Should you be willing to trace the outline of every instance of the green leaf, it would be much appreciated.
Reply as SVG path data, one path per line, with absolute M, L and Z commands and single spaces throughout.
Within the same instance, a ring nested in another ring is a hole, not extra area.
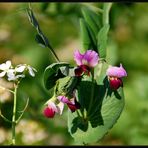
M 95 35 L 96 38 L 97 36 L 97 35 L 100 29 L 101 25 L 100 21 L 101 22 L 99 15 L 93 11 L 89 9 L 84 7 L 83 9 L 82 7 L 82 12 L 85 20 L 92 30 Z
M 105 24 L 107 25 L 104 25 L 101 29 L 98 34 L 97 41 L 97 46 L 100 58 L 106 58 L 106 52 L 107 44 L 108 34 L 109 28 L 109 24 Z
M 46 44 L 43 39 L 38 33 L 35 37 L 36 42 L 43 47 L 46 47 Z
M 31 9 L 27 9 L 27 13 L 29 18 L 29 20 L 34 27 L 36 28 L 37 34 L 35 38 L 35 39 L 38 43 L 44 47 L 49 47 L 52 51 L 53 49 L 49 43 L 48 39 L 41 30 L 38 22 L 34 15 L 32 10 Z
M 79 81 L 80 83 L 81 78 L 80 77 L 72 76 L 66 76 L 66 77 L 58 79 L 57 82 L 55 91 L 56 91 L 55 93 L 57 96 L 62 95 L 72 98 L 70 97 L 73 97 L 73 92 L 75 88 L 76 90 L 76 86 L 77 88 Z
M 46 89 L 51 89 L 55 85 L 57 80 L 60 78 L 61 78 L 65 77 L 68 73 L 67 68 L 69 65 L 69 64 L 64 62 L 60 62 L 58 63 L 54 63 L 50 65 L 46 68 L 44 72 L 44 77 L 43 75 L 44 79 L 44 84 Z
M 71 113 L 69 110 L 68 115 L 68 129 L 72 137 L 79 143 L 92 143 L 97 142 L 97 141 L 102 139 L 109 131 L 117 121 L 120 116 L 122 111 L 123 111 L 124 105 L 124 99 L 123 88 L 120 87 L 117 91 L 112 91 L 109 86 L 108 78 L 107 78 L 105 73 L 107 67 L 104 67 L 103 72 L 100 73 L 102 78 L 98 81 L 91 82 L 91 79 L 87 77 L 82 79 L 81 83 L 79 85 L 77 92 L 77 97 L 81 105 L 81 107 L 80 111 L 82 115 L 86 116 L 85 118 L 79 117 L 77 113 Z M 101 77 L 97 77 L 98 80 Z
M 95 35 L 92 30 L 88 25 L 84 19 L 82 17 L 80 20 L 80 31 L 81 29 L 80 34 L 82 41 L 83 50 L 85 51 L 90 49 L 95 50 L 97 50 L 97 41 Z

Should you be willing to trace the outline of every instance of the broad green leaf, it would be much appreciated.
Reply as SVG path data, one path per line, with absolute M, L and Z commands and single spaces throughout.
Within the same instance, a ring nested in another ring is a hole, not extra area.
M 59 78 L 62 78 L 66 76 L 65 74 L 69 72 L 65 72 L 64 69 L 65 68 L 65 70 L 68 70 L 66 67 L 70 65 L 69 64 L 64 62 L 60 62 L 58 63 L 54 63 L 50 65 L 46 68 L 44 72 L 44 77 L 43 75 L 44 79 L 44 84 L 46 89 L 51 89 L 53 86 L 54 88 L 54 86 L 56 82 Z M 61 68 L 63 69 L 60 69 Z
M 99 15 L 94 12 L 93 11 L 89 9 L 84 7 L 83 9 L 82 7 L 82 12 L 85 20 L 88 24 L 92 30 L 95 35 L 96 38 L 97 36 L 97 35 L 101 26 L 101 22 L 100 24 L 101 21 Z
M 81 18 L 80 21 L 80 33 L 82 41 L 83 49 L 85 51 L 90 49 L 95 50 L 97 49 L 97 42 L 95 36 L 93 32 L 84 19 Z
M 109 24 L 105 24 L 107 25 L 104 25 L 101 29 L 98 34 L 97 41 L 97 45 L 98 51 L 100 58 L 106 58 L 106 52 L 107 44 L 108 34 L 109 28 Z
M 68 128 L 71 135 L 76 141 L 77 142 L 82 144 L 91 143 L 97 142 L 97 141 L 102 139 L 109 131 L 117 121 L 120 116 L 122 111 L 123 111 L 124 105 L 124 99 L 123 90 L 124 89 L 120 88 L 116 91 L 112 91 L 109 86 L 109 83 L 105 73 L 107 67 L 104 67 L 103 71 L 101 74 L 100 72 L 101 80 L 92 83 L 90 78 L 88 78 L 82 79 L 81 83 L 79 85 L 77 92 L 77 97 L 81 105 L 81 113 L 87 115 L 85 118 L 79 117 L 77 113 L 73 112 L 75 113 L 68 112 Z M 100 78 L 97 75 L 97 79 Z M 90 106 L 91 103 L 91 108 Z

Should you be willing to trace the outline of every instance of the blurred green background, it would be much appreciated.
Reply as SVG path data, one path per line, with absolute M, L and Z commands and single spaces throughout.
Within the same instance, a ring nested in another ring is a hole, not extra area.
M 36 32 L 29 22 L 26 11 L 29 3 L 1 3 L 0 6 L 0 64 L 8 60 L 12 60 L 13 64 L 27 63 L 35 67 L 38 71 L 35 78 L 26 77 L 22 82 L 19 89 L 17 109 L 19 110 L 23 109 L 27 97 L 30 97 L 29 105 L 22 119 L 17 126 L 17 145 L 77 145 L 68 133 L 67 124 L 67 109 L 65 106 L 63 116 L 56 115 L 54 119 L 47 119 L 43 116 L 42 111 L 44 103 L 50 98 L 52 92 L 48 92 L 44 87 L 43 82 L 43 71 L 48 65 L 54 62 L 54 59 L 48 49 L 40 47 L 35 41 L 34 39 Z M 111 26 L 109 34 L 107 52 L 107 61 L 111 64 L 119 66 L 121 62 L 128 73 L 128 77 L 124 78 L 125 107 L 118 121 L 105 137 L 100 141 L 91 145 L 148 145 L 148 65 L 147 67 L 148 59 L 148 3 L 113 3 L 110 14 L 110 24 Z M 81 7 L 85 5 L 94 9 L 93 7 L 102 8 L 102 3 L 32 3 L 33 10 L 42 30 L 47 37 L 58 56 L 61 61 L 70 62 L 71 64 L 75 64 L 73 58 L 73 50 L 82 48 L 80 36 L 79 18 L 82 17 L 81 11 Z M 11 120 L 13 100 L 12 96 L 7 92 L 0 90 L 0 106 L 2 113 Z M 11 138 L 11 125 L 0 118 L 0 145 L 9 145 Z M 11 88 L 12 84 L 0 78 L 0 84 L 9 88 Z

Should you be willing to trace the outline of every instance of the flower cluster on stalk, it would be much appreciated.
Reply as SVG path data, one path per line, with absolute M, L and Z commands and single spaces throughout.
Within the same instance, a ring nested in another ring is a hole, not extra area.
M 20 64 L 14 67 L 9 59 L 8 61 L 7 61 L 4 63 L 0 64 L 0 76 L 1 78 L 5 76 L 6 76 L 8 81 L 16 81 L 20 79 L 18 78 L 24 78 L 25 76 L 25 75 L 26 70 L 29 74 L 30 75 L 33 77 L 35 76 L 35 72 L 37 72 L 36 69 L 29 65 L 25 64 Z

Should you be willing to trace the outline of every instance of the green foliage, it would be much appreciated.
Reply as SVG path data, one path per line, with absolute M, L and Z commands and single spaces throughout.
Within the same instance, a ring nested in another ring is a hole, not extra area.
M 98 50 L 100 58 L 106 58 L 106 52 L 107 44 L 107 40 L 108 38 L 107 37 L 109 29 L 109 25 L 107 24 L 105 24 L 100 30 L 97 37 L 98 38 L 97 43 Z
M 68 72 L 67 71 L 67 66 L 70 64 L 63 62 L 59 62 L 61 63 L 54 63 L 50 65 L 45 69 L 44 74 L 44 84 L 46 89 L 51 89 L 55 85 L 57 80 L 60 78 L 62 78 L 66 76 Z
M 98 31 L 101 27 L 101 16 L 98 16 L 100 15 L 96 13 L 91 10 L 89 10 L 89 9 L 84 7 L 83 9 L 82 7 L 82 13 L 85 20 L 91 29 L 92 29 L 93 33 L 93 35 L 94 33 L 96 37 L 98 33 Z
M 120 118 L 107 135 L 98 142 L 92 145 L 148 145 L 148 129 L 147 122 L 148 110 L 147 106 L 148 102 L 148 79 L 147 75 L 148 71 L 148 66 L 144 63 L 148 63 L 147 36 L 148 29 L 147 24 L 148 20 L 147 13 L 148 15 L 147 3 L 132 3 L 113 3 L 110 13 L 110 32 L 106 52 L 106 61 L 112 65 L 118 65 L 121 61 L 128 72 L 128 77 L 123 79 L 124 85 L 124 91 L 126 103 Z M 48 120 L 43 117 L 42 112 L 42 106 L 50 95 L 49 90 L 44 89 L 44 85 L 42 85 L 43 75 L 44 69 L 50 64 L 53 57 L 49 54 L 48 50 L 44 50 L 34 42 L 34 37 L 37 33 L 30 27 L 30 23 L 27 21 L 24 9 L 26 10 L 27 3 L 4 3 L 0 5 L 0 14 L 1 20 L 0 27 L 0 60 L 3 62 L 11 58 L 15 63 L 24 62 L 29 64 L 35 66 L 38 71 L 34 81 L 28 77 L 26 81 L 22 83 L 19 96 L 21 106 L 19 110 L 23 108 L 26 101 L 25 98 L 30 96 L 29 106 L 23 117 L 24 120 L 18 125 L 17 145 L 79 145 L 79 141 L 74 141 L 67 131 L 67 109 L 65 106 L 63 116 L 57 116 L 52 120 Z M 41 7 L 46 4 L 38 3 L 32 3 L 33 10 L 35 10 L 35 15 L 39 20 L 39 24 L 48 37 L 52 40 L 52 44 L 60 58 L 64 59 L 74 65 L 73 56 L 70 57 L 71 49 L 75 49 L 78 41 L 79 43 L 78 28 L 78 16 L 82 16 L 80 9 L 83 3 L 72 4 L 64 3 L 60 3 L 61 5 L 60 9 L 55 8 L 56 3 L 50 3 L 50 5 L 43 13 Z M 7 145 L 10 143 L 9 138 L 11 136 L 9 132 L 11 125 L 0 118 L 1 129 L 0 127 L 1 136 L 0 143 L 2 145 Z M 10 119 L 12 118 L 10 112 L 13 102 L 10 95 L 6 101 L 3 95 L 0 97 L 1 101 L 1 109 L 3 114 Z M 84 123 L 84 130 L 81 125 L 83 125 L 82 118 L 77 118 L 73 122 L 81 123 L 78 129 L 85 131 L 87 126 Z M 87 3 L 91 6 L 102 9 L 103 3 Z M 103 85 L 102 76 L 96 76 L 101 78 L 96 83 Z M 101 63 L 94 69 L 98 71 L 101 67 L 104 68 Z M 24 42 L 17 42 L 19 38 Z M 75 113 L 68 112 L 73 116 Z M 99 13 L 100 18 L 103 13 Z
M 85 51 L 91 49 L 97 50 L 96 49 L 96 39 L 93 33 L 86 22 L 82 17 L 80 20 L 80 26 L 81 32 L 80 33 L 82 40 L 83 50 Z
M 81 114 L 85 117 L 81 117 L 76 114 L 78 113 L 68 113 L 68 125 L 69 131 L 72 136 L 76 141 L 77 142 L 82 144 L 83 143 L 88 144 L 96 142 L 104 137 L 104 135 L 108 133 L 109 129 L 113 127 L 113 126 L 117 121 L 124 107 L 124 100 L 123 89 L 121 88 L 117 90 L 119 91 L 112 91 L 109 86 L 108 81 L 106 77 L 105 70 L 102 76 L 104 77 L 103 82 L 97 83 L 93 83 L 87 78 L 83 79 L 80 84 L 78 90 L 78 100 L 80 101 L 81 107 Z M 86 113 L 86 118 L 85 116 Z

